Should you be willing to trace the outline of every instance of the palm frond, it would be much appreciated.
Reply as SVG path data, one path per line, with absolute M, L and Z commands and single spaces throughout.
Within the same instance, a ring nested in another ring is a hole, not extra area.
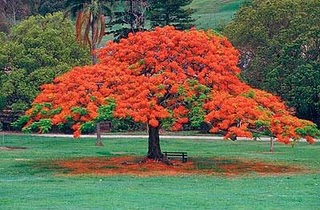
M 83 42 L 84 44 L 88 44 L 91 50 L 92 48 L 91 42 L 92 43 L 90 40 L 90 36 L 91 22 L 91 18 L 89 17 L 90 18 L 86 18 L 85 25 L 84 24 L 85 28 L 83 36 Z M 92 16 L 88 14 L 86 14 L 89 16 Z
M 82 36 L 82 29 L 84 18 L 84 13 L 81 11 L 80 10 L 77 14 L 76 21 L 76 37 L 78 42 L 81 42 Z
M 104 15 L 101 15 L 100 18 L 100 22 L 99 20 L 100 24 L 100 32 L 98 37 L 97 44 L 101 43 L 102 39 L 105 34 L 106 25 L 105 23 L 105 19 Z
M 96 20 L 93 22 L 92 33 L 91 31 L 92 35 L 92 43 L 97 43 L 99 33 L 98 20 Z
M 105 34 L 106 27 L 106 23 L 104 14 L 109 14 L 111 19 L 112 15 L 112 8 L 115 1 L 113 0 L 103 1 L 93 0 L 80 0 L 77 2 L 72 0 L 68 0 L 69 4 L 68 6 L 79 9 L 76 15 L 76 34 L 77 40 L 81 43 L 89 46 L 91 50 L 95 49 L 97 44 L 101 43 L 102 39 Z

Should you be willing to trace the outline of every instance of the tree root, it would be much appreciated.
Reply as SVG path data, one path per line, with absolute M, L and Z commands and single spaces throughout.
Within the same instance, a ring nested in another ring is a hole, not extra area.
M 165 163 L 163 164 L 171 166 L 174 164 L 170 161 L 171 160 L 166 157 L 168 156 L 163 155 L 162 157 L 158 158 L 152 158 L 147 156 L 142 159 L 139 163 L 145 163 L 149 161 L 158 162 Z

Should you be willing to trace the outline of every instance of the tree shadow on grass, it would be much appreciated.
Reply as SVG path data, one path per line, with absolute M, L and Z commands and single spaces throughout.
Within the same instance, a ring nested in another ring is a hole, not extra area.
M 273 164 L 268 162 L 254 161 L 245 159 L 229 158 L 202 158 L 198 157 L 190 158 L 187 163 L 182 163 L 178 160 L 172 160 L 173 165 L 167 165 L 160 162 L 150 160 L 143 162 L 139 161 L 144 157 L 130 156 L 116 156 L 118 157 L 106 158 L 85 158 L 54 161 L 53 164 L 61 170 L 65 171 L 69 175 L 82 175 L 87 174 L 109 176 L 123 175 L 146 176 L 173 176 L 196 175 L 223 176 L 236 176 L 257 175 L 261 176 L 272 175 L 283 175 L 296 174 L 308 172 L 308 169 L 301 167 L 282 164 Z

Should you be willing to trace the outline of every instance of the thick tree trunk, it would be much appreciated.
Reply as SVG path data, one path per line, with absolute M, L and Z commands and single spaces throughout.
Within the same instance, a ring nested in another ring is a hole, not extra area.
M 156 160 L 161 161 L 163 160 L 164 156 L 161 151 L 160 144 L 159 131 L 159 127 L 153 127 L 149 125 L 148 127 L 149 127 L 148 131 L 149 135 L 148 140 L 148 152 L 147 157 L 148 159 L 152 159 Z

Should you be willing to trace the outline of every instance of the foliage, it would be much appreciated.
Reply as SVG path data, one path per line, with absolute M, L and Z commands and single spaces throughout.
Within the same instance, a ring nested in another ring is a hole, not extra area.
M 233 22 L 226 27 L 225 33 L 232 43 L 242 51 L 242 65 L 243 69 L 242 76 L 252 85 L 275 93 L 283 98 L 290 107 L 294 107 L 299 117 L 309 119 L 320 124 L 320 74 L 319 70 L 320 60 L 319 52 L 320 40 L 320 18 L 319 14 L 320 8 L 320 2 L 316 0 L 305 1 L 301 0 L 285 0 L 281 1 L 273 0 L 267 1 L 255 0 L 250 3 L 245 4 L 238 12 Z
M 30 116 L 22 116 L 20 117 L 19 118 L 19 119 L 12 123 L 12 126 L 15 128 L 21 129 L 30 119 Z
M 43 90 L 34 101 L 33 107 L 25 113 L 31 118 L 24 128 L 32 126 L 42 119 L 50 119 L 53 125 L 65 123 L 71 119 L 75 122 L 72 127 L 75 137 L 79 137 L 82 125 L 89 121 L 98 121 L 105 114 L 110 117 L 111 109 L 114 117 L 121 118 L 131 117 L 136 122 L 145 123 L 154 128 L 159 127 L 164 120 L 173 130 L 180 130 L 182 126 L 191 120 L 197 125 L 202 119 L 211 125 L 211 133 L 222 132 L 226 138 L 234 136 L 251 137 L 254 132 L 269 130 L 281 142 L 288 143 L 290 138 L 297 139 L 305 136 L 312 143 L 312 136 L 319 131 L 314 127 L 311 131 L 305 128 L 305 134 L 296 130 L 300 128 L 315 126 L 311 122 L 299 119 L 293 116 L 279 98 L 261 90 L 254 89 L 237 79 L 241 69 L 237 67 L 238 53 L 226 38 L 208 32 L 192 30 L 188 31 L 179 31 L 170 26 L 162 28 L 158 28 L 150 32 L 141 32 L 122 40 L 118 43 L 110 42 L 99 53 L 100 63 L 92 66 L 77 67 L 53 80 L 53 84 L 42 85 Z M 61 109 L 59 113 L 48 114 L 50 109 Z M 110 106 L 102 113 L 98 111 L 100 106 Z M 83 110 L 74 112 L 75 108 Z
M 5 0 L 1 0 L 0 3 L 1 6 L 0 11 L 0 18 L 6 22 L 10 25 L 12 24 L 16 24 L 18 20 L 20 20 L 25 17 L 29 15 L 30 15 L 30 9 L 28 5 L 28 0 L 10 0 L 12 1 Z
M 63 13 L 55 13 L 55 14 L 44 16 L 35 16 L 28 18 L 12 28 L 11 32 L 3 45 L 0 49 L 0 96 L 1 100 L 6 102 L 6 108 L 11 108 L 15 110 L 26 110 L 34 98 L 39 92 L 39 86 L 45 83 L 50 83 L 56 76 L 65 72 L 73 66 L 78 65 L 82 65 L 88 62 L 89 56 L 86 49 L 80 46 L 75 40 L 74 30 L 70 21 L 63 19 Z
M 49 13 L 53 13 L 56 12 L 61 11 L 65 8 L 65 4 L 67 0 L 41 0 L 41 1 L 37 9 L 37 10 L 40 15 L 45 15 Z
M 66 0 L 36 0 L 32 1 L 28 0 L 0 0 L 0 6 L 1 4 L 0 11 L 0 31 L 4 32 L 9 33 L 10 26 L 17 24 L 21 21 L 32 15 L 44 15 L 49 13 L 57 12 L 64 9 L 64 4 Z
M 143 31 L 147 29 L 146 11 L 149 7 L 148 0 L 116 0 L 112 6 L 112 14 L 113 15 L 109 16 L 110 21 L 107 27 L 107 34 L 112 34 L 115 41 L 118 41 L 123 38 L 127 38 L 129 33 L 134 33 L 139 31 Z
M 186 8 L 193 0 L 166 1 L 145 0 L 128 0 L 124 1 L 118 0 L 113 6 L 113 13 L 108 29 L 108 34 L 113 34 L 115 41 L 119 41 L 122 38 L 127 38 L 129 33 L 135 33 L 140 31 L 144 31 L 157 26 L 162 26 L 171 25 L 181 30 L 190 29 L 192 25 L 193 20 L 190 15 L 194 12 L 191 8 Z
M 148 18 L 150 21 L 153 28 L 157 26 L 163 26 L 170 25 L 180 30 L 190 29 L 191 28 L 193 24 L 191 23 L 194 21 L 191 17 L 191 16 L 194 11 L 190 8 L 185 8 L 193 1 L 191 0 L 148 0 L 150 6 L 149 11 Z

